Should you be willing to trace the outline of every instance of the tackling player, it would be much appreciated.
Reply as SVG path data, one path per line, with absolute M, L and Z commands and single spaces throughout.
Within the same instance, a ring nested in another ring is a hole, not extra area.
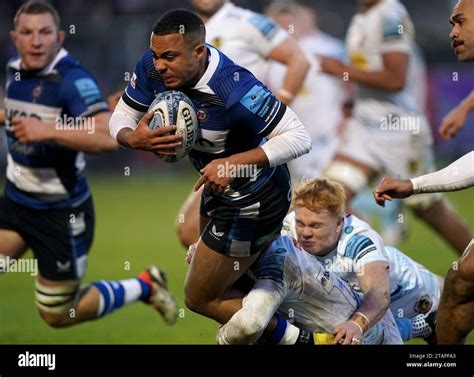
M 280 232 L 282 222 L 289 207 L 291 195 L 290 177 L 285 163 L 309 151 L 312 145 L 309 136 L 296 115 L 247 70 L 235 64 L 217 49 L 205 44 L 205 26 L 196 14 L 183 10 L 167 12 L 155 25 L 150 40 L 150 48 L 140 59 L 136 66 L 133 78 L 127 87 L 110 120 L 110 132 L 124 147 L 174 155 L 173 149 L 181 142 L 178 135 L 165 135 L 177 127 L 171 126 L 154 131 L 147 127 L 154 113 L 146 113 L 156 94 L 171 89 L 180 90 L 189 96 L 200 116 L 198 140 L 189 154 L 192 165 L 202 174 L 193 189 L 197 190 L 204 185 L 201 203 L 201 236 L 185 282 L 185 303 L 192 310 L 224 324 L 240 308 L 242 298 L 231 294 L 230 287 L 255 261 L 269 239 Z M 222 166 L 253 166 L 256 170 L 256 177 L 233 178 L 230 174 L 219 174 Z
M 457 344 L 464 343 L 467 336 L 474 327 L 474 240 L 471 240 L 463 254 L 454 266 L 449 269 L 445 279 L 444 289 L 439 309 L 436 329 L 439 344 Z M 459 190 L 474 186 L 474 151 L 472 151 L 447 167 L 437 172 L 406 181 L 386 178 L 375 188 L 374 195 L 378 204 L 383 205 L 385 200 L 390 200 L 394 198 L 405 198 L 420 192 L 439 192 Z M 450 36 L 452 44 L 459 61 L 464 62 L 474 62 L 474 0 L 460 0 L 454 8 L 449 22 L 453 26 Z M 468 113 L 473 109 L 473 93 L 445 117 L 440 128 L 441 135 L 447 139 L 453 137 L 459 129 L 463 126 Z
M 20 257 L 30 248 L 38 261 L 39 269 L 35 291 L 36 305 L 43 320 L 52 327 L 64 327 L 101 317 L 127 304 L 141 299 L 153 305 L 170 325 L 177 317 L 177 305 L 167 289 L 164 275 L 154 266 L 139 278 L 117 281 L 99 281 L 86 286 L 80 286 L 86 270 L 87 256 L 93 240 L 94 224 L 94 211 L 92 199 L 84 173 L 85 163 L 83 153 L 102 153 L 116 150 L 117 144 L 108 133 L 109 111 L 95 80 L 62 46 L 66 34 L 60 28 L 60 19 L 56 10 L 46 1 L 30 1 L 23 4 L 17 11 L 11 36 L 20 56 L 8 62 L 5 104 L 8 152 L 7 178 L 4 196 L 0 198 L 0 268 L 7 271 L 11 261 Z M 74 125 L 74 129 L 64 128 L 65 123 Z
M 294 239 L 286 236 L 281 236 L 271 243 L 256 264 L 251 269 L 256 279 L 255 285 L 244 299 L 240 310 L 234 314 L 230 320 L 218 330 L 217 339 L 218 344 L 242 344 L 255 343 L 260 337 L 275 312 L 279 315 L 275 332 L 285 332 L 287 320 L 310 333 L 336 333 L 332 343 L 349 344 L 403 344 L 392 314 L 386 310 L 379 321 L 369 323 L 360 306 L 360 297 L 340 278 L 334 273 L 326 270 L 322 264 L 302 249 Z M 354 332 L 343 335 L 340 331 L 341 326 L 345 326 L 349 322 L 354 328 Z
M 304 249 L 325 265 L 326 269 L 334 272 L 349 282 L 350 286 L 362 292 L 364 297 L 359 309 L 368 319 L 372 323 L 378 319 L 389 306 L 396 320 L 404 341 L 414 337 L 428 338 L 432 332 L 432 323 L 428 323 L 425 318 L 437 309 L 443 285 L 442 279 L 426 269 L 395 248 L 384 245 L 379 235 L 366 223 L 351 214 L 344 214 L 345 193 L 342 184 L 322 178 L 305 181 L 295 190 L 292 206 L 294 210 L 285 218 L 283 234 L 287 234 L 297 239 Z M 352 323 L 347 323 L 347 331 L 354 331 Z
M 413 25 L 405 8 L 398 0 L 360 0 L 361 11 L 353 18 L 346 37 L 346 43 L 351 63 L 348 67 L 342 62 L 332 58 L 322 58 L 323 71 L 357 84 L 353 120 L 347 127 L 343 135 L 344 142 L 340 146 L 335 159 L 329 166 L 325 175 L 340 182 L 345 185 L 348 202 L 379 173 L 384 170 L 391 175 L 406 178 L 426 173 L 434 170 L 432 147 L 432 138 L 427 121 L 418 108 L 415 95 L 417 80 L 413 66 L 415 50 Z M 457 216 L 440 193 L 410 198 L 407 203 L 417 216 L 431 226 L 455 249 L 461 254 L 472 236 L 468 228 Z
M 226 0 L 190 0 L 192 5 L 205 24 L 206 28 L 206 41 L 220 50 L 237 64 L 247 69 L 266 85 L 269 79 L 267 71 L 271 60 L 285 65 L 285 71 L 283 79 L 278 88 L 271 88 L 282 102 L 288 105 L 300 89 L 309 67 L 309 62 L 294 39 L 267 17 L 249 10 L 241 8 Z M 196 242 L 199 237 L 199 208 L 201 191 L 191 193 L 179 211 L 177 226 L 177 233 L 183 245 L 187 247 Z

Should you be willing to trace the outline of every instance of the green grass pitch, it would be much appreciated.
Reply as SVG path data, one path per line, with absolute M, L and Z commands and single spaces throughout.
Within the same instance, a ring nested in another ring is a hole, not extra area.
M 25 273 L 7 273 L 0 277 L 0 343 L 5 344 L 209 344 L 215 344 L 216 323 L 191 312 L 184 307 L 183 288 L 187 267 L 185 260 L 185 251 L 180 245 L 174 230 L 176 216 L 181 204 L 191 189 L 197 176 L 174 177 L 157 174 L 153 177 L 96 177 L 90 180 L 95 202 L 97 224 L 94 244 L 89 256 L 88 268 L 85 283 L 97 280 L 124 279 L 134 277 L 150 264 L 158 264 L 167 272 L 170 287 L 175 294 L 182 310 L 175 326 L 166 326 L 158 314 L 142 303 L 132 304 L 100 320 L 90 322 L 66 329 L 53 329 L 44 324 L 37 313 L 34 303 L 34 278 Z M 457 257 L 446 245 L 425 226 L 407 214 L 406 218 L 409 223 L 409 237 L 399 248 L 434 272 L 442 275 Z M 469 225 L 474 229 L 474 204 L 471 190 L 446 195 Z M 468 343 L 474 344 L 474 333 L 468 338 Z

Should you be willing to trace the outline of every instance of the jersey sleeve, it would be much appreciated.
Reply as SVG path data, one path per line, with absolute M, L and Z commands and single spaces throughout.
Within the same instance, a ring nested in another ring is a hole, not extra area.
M 253 49 L 262 56 L 267 57 L 273 49 L 289 37 L 288 33 L 281 28 L 272 20 L 268 17 L 258 14 L 253 14 L 247 21 L 247 25 L 245 33 L 250 41 L 249 48 Z
M 293 212 L 288 213 L 284 219 L 283 222 L 281 233 L 281 235 L 290 237 L 296 239 L 297 240 L 295 211 L 291 211 Z
M 379 29 L 382 35 L 381 49 L 381 53 L 394 52 L 410 53 L 412 49 L 413 27 L 412 23 L 407 13 L 403 8 L 395 7 L 386 10 L 381 13 Z
M 61 84 L 60 91 L 61 98 L 63 99 L 63 106 L 67 113 L 74 117 L 89 117 L 101 112 L 109 110 L 107 102 L 103 98 L 97 82 L 87 71 L 78 68 L 71 71 L 66 74 Z
M 136 64 L 134 72 L 123 94 L 122 98 L 126 104 L 135 110 L 141 112 L 147 112 L 149 105 L 154 101 L 155 95 L 150 86 L 148 75 L 148 71 L 152 62 L 151 52 L 147 51 Z
M 236 87 L 226 104 L 228 115 L 231 119 L 231 123 L 239 127 L 244 127 L 257 134 L 264 136 L 269 135 L 282 119 L 286 111 L 286 105 L 281 102 L 267 87 L 253 77 L 253 80 L 248 80 L 240 86 Z
M 353 260 L 355 270 L 361 269 L 365 264 L 377 261 L 388 262 L 385 252 L 383 241 L 378 234 L 371 230 L 367 230 L 359 233 L 351 237 L 347 244 L 344 252 L 344 256 Z

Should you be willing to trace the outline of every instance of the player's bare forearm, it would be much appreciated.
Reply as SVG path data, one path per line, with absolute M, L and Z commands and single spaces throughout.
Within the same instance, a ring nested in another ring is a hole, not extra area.
M 0 126 L 3 126 L 5 123 L 6 119 L 5 110 L 1 109 L 3 110 L 0 110 Z
M 239 166 L 248 165 L 253 165 L 259 168 L 265 168 L 269 167 L 269 161 L 267 156 L 262 148 L 258 147 L 251 150 L 233 155 L 229 157 L 229 164 Z
M 350 65 L 347 70 L 348 76 L 348 80 L 351 82 L 356 82 L 363 85 L 389 91 L 398 91 L 404 88 L 405 82 L 405 77 L 401 77 L 392 71 L 386 69 L 381 71 L 371 72 L 356 68 Z
M 473 91 L 461 102 L 461 106 L 462 106 L 469 112 L 473 110 L 474 110 L 474 91 Z
M 367 263 L 364 267 L 363 273 L 358 276 L 358 281 L 364 296 L 360 306 L 357 310 L 365 315 L 369 321 L 369 327 L 376 323 L 385 313 L 389 306 L 390 302 L 390 287 L 388 269 L 388 264 L 385 262 L 378 261 Z
M 58 144 L 71 149 L 87 153 L 94 154 L 110 152 L 116 150 L 118 146 L 115 140 L 109 134 L 108 122 L 111 114 L 108 112 L 103 112 L 93 117 L 87 118 L 79 125 L 83 125 L 83 127 L 76 127 L 79 129 L 64 129 L 56 127 L 53 132 L 51 138 L 52 141 Z
M 286 65 L 286 72 L 282 86 L 276 94 L 279 99 L 286 104 L 290 103 L 293 97 L 297 94 L 303 83 L 310 66 L 310 63 L 298 46 L 296 41 L 292 38 L 288 38 L 288 39 L 272 50 L 269 56 L 269 58 Z
M 322 71 L 333 75 L 339 77 L 345 81 L 354 82 L 367 86 L 389 91 L 398 91 L 404 88 L 406 78 L 409 58 L 408 54 L 396 52 L 383 53 L 383 68 L 378 71 L 368 71 L 352 66 L 345 65 L 342 61 L 328 57 L 321 57 L 321 67 Z

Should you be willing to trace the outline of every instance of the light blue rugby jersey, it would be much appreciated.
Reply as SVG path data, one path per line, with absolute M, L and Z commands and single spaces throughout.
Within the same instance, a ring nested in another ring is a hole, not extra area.
M 43 122 L 57 124 L 58 119 L 72 123 L 73 118 L 92 116 L 103 111 L 108 111 L 108 105 L 104 100 L 95 80 L 65 49 L 61 49 L 51 64 L 40 71 L 23 71 L 20 66 L 21 61 L 19 57 L 11 59 L 7 65 L 7 75 L 5 105 L 6 113 L 6 132 L 8 148 L 7 182 L 4 195 L 17 203 L 35 209 L 65 208 L 78 206 L 90 197 L 90 193 L 84 174 L 85 163 L 83 154 L 56 144 L 47 142 L 37 143 L 20 143 L 14 135 L 10 120 L 15 116 L 37 117 Z M 91 127 L 89 132 L 93 131 L 92 124 L 86 123 L 81 127 Z
M 198 172 L 212 160 L 226 157 L 256 148 L 265 142 L 265 138 L 281 120 L 287 108 L 258 80 L 247 70 L 237 65 L 225 55 L 208 44 L 209 64 L 202 78 L 193 88 L 183 87 L 178 89 L 187 95 L 193 103 L 199 119 L 199 127 L 198 140 L 188 156 Z M 145 113 L 157 94 L 167 90 L 159 74 L 155 69 L 151 52 L 149 50 L 142 55 L 136 66 L 134 74 L 122 98 L 130 107 Z M 270 180 L 276 169 L 286 168 L 284 164 L 275 168 L 260 169 L 256 177 L 248 178 L 236 178 L 230 186 L 237 199 L 260 188 Z

